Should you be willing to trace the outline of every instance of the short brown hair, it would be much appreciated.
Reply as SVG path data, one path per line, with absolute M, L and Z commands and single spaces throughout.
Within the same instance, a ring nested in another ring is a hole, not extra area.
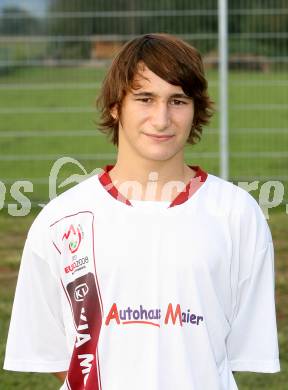
M 126 43 L 122 48 L 113 61 L 107 74 L 103 82 L 100 94 L 97 100 L 97 105 L 100 111 L 100 130 L 109 136 L 114 145 L 118 145 L 118 128 L 122 102 L 127 92 L 131 89 L 134 78 L 138 71 L 138 67 L 139 63 L 143 63 L 155 74 L 169 83 L 175 85 L 181 86 L 186 95 L 193 98 L 195 110 L 193 124 L 187 142 L 193 144 L 200 140 L 203 125 L 208 124 L 213 112 L 212 107 L 213 103 L 209 97 L 207 91 L 208 84 L 204 74 L 204 69 L 202 59 L 200 53 L 192 46 L 180 39 L 170 35 L 169 34 L 146 34 L 138 37 Z M 111 109 L 116 106 L 118 110 L 118 117 L 115 119 L 111 114 Z

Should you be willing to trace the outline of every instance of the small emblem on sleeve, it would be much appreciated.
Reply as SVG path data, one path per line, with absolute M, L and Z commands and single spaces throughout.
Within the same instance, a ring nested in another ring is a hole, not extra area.
M 68 245 L 69 249 L 72 254 L 76 252 L 78 249 L 84 236 L 83 234 L 83 230 L 80 224 L 77 225 L 75 229 L 75 225 L 71 224 L 67 231 L 63 234 L 62 241 L 64 240 L 64 239 L 68 241 Z
M 74 297 L 76 301 L 83 301 L 89 290 L 89 289 L 86 283 L 79 284 L 81 285 L 76 286 L 74 293 Z

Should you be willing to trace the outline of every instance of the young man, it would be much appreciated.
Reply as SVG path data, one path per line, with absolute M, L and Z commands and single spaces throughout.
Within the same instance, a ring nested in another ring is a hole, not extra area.
M 201 57 L 195 49 L 177 38 L 163 34 L 150 34 L 136 38 L 124 46 L 114 61 L 104 82 L 99 101 L 102 118 L 102 130 L 110 134 L 119 150 L 115 166 L 107 166 L 102 174 L 90 178 L 51 201 L 37 217 L 29 232 L 22 259 L 10 328 L 5 361 L 5 369 L 24 371 L 54 372 L 65 381 L 61 389 L 130 390 L 233 390 L 238 389 L 231 371 L 278 372 L 279 367 L 274 295 L 273 246 L 269 229 L 260 208 L 249 194 L 237 187 L 203 171 L 199 167 L 185 165 L 184 150 L 186 143 L 195 143 L 211 114 L 211 102 L 208 96 Z

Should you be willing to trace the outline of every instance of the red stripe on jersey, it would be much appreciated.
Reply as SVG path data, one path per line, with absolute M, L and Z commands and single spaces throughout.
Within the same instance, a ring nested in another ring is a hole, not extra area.
M 191 168 L 196 172 L 195 176 L 190 180 L 183 191 L 177 195 L 175 199 L 172 202 L 169 207 L 173 207 L 181 204 L 188 200 L 203 184 L 206 180 L 208 176 L 209 175 L 198 166 L 188 166 Z
M 188 166 L 196 172 L 194 177 L 190 180 L 183 191 L 177 195 L 175 199 L 171 203 L 168 208 L 170 208 L 183 203 L 189 199 L 203 184 L 206 181 L 208 174 L 204 171 L 198 166 Z M 104 171 L 99 176 L 99 180 L 102 185 L 108 193 L 116 199 L 128 205 L 134 207 L 131 203 L 126 197 L 122 195 L 114 185 L 108 172 L 115 166 L 113 165 L 108 165 L 104 167 Z
M 117 188 L 113 185 L 112 181 L 108 172 L 115 166 L 111 165 L 108 165 L 104 168 L 104 172 L 99 175 L 99 180 L 102 185 L 110 195 L 114 197 L 116 199 L 130 206 L 132 206 L 132 205 L 129 200 L 120 193 Z
M 76 279 L 72 282 L 68 284 L 66 288 L 72 304 L 74 319 L 77 329 L 77 334 L 74 348 L 67 376 L 67 380 L 72 390 L 101 390 L 101 385 L 98 370 L 98 358 L 96 354 L 99 336 L 102 323 L 101 306 L 97 291 L 94 275 L 91 272 Z
M 91 241 L 94 264 L 94 271 L 81 276 L 71 282 L 65 287 L 61 278 L 61 283 L 72 311 L 74 323 L 77 334 L 75 343 L 66 379 L 66 383 L 69 390 L 102 390 L 101 384 L 98 354 L 98 348 L 97 350 L 99 336 L 102 324 L 102 316 L 103 308 L 97 275 L 96 268 L 94 245 L 94 216 L 92 212 L 88 211 L 80 211 L 80 212 L 66 216 L 54 222 L 51 226 L 51 228 L 61 221 L 71 218 L 82 217 L 86 214 L 90 214 L 91 219 Z M 59 249 L 54 242 L 53 243 L 56 249 Z M 81 224 L 84 221 L 80 219 Z

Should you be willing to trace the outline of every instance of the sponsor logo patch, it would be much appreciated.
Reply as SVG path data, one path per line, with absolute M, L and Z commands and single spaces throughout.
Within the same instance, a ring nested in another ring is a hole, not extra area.
M 77 302 L 82 301 L 83 301 L 86 295 L 88 294 L 89 290 L 88 285 L 85 283 L 83 283 L 77 286 L 76 287 L 74 291 L 74 298 Z
M 86 264 L 90 263 L 89 262 L 89 260 L 88 256 L 83 257 L 79 259 L 77 259 L 77 256 L 73 256 L 74 261 L 70 264 L 64 268 L 65 273 L 67 274 L 71 272 L 73 274 L 76 272 L 86 268 Z
M 62 240 L 66 240 L 68 243 L 68 247 L 71 253 L 74 254 L 78 250 L 81 243 L 84 237 L 82 226 L 79 224 L 75 227 L 72 223 L 63 235 Z
M 204 316 L 189 312 L 191 310 L 182 311 L 180 304 L 175 305 L 169 304 L 164 312 L 159 308 L 144 308 L 142 304 L 137 308 L 132 308 L 129 306 L 124 309 L 118 309 L 117 303 L 113 303 L 106 317 L 105 324 L 107 327 L 111 323 L 119 325 L 135 324 L 150 325 L 160 327 L 163 325 L 177 325 L 182 327 L 185 324 L 195 325 L 197 326 L 202 324 L 204 320 Z M 165 315 L 162 321 L 162 313 Z

